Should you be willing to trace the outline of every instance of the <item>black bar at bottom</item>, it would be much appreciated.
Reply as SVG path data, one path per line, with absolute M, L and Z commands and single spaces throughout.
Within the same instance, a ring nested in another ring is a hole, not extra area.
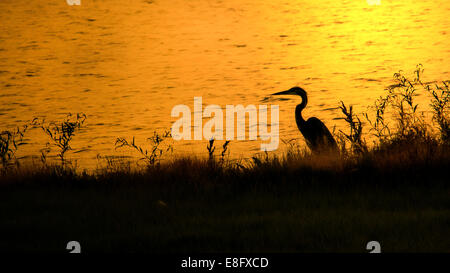
M 112 255 L 72 254 L 47 256 L 43 255 L 27 256 L 12 256 L 4 255 L 0 258 L 3 267 L 9 265 L 16 269 L 28 269 L 61 272 L 83 272 L 88 269 L 101 271 L 110 270 L 114 272 L 238 272 L 318 272 L 342 269 L 347 270 L 354 270 L 361 272 L 368 270 L 382 272 L 387 270 L 400 269 L 404 272 L 409 268 L 417 269 L 422 266 L 426 271 L 433 271 L 433 268 L 448 268 L 448 262 L 450 258 L 450 254 L 384 254 L 379 254 L 170 254 L 164 255 L 158 254 L 136 255 L 127 254 L 123 255 Z

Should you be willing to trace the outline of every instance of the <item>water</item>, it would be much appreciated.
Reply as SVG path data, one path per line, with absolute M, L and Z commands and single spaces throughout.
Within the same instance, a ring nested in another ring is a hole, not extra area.
M 317 116 L 331 128 L 343 126 L 337 107 L 340 100 L 355 105 L 357 111 L 362 111 L 391 84 L 392 74 L 402 69 L 410 73 L 419 62 L 425 65 L 425 77 L 434 80 L 450 79 L 450 68 L 448 62 L 450 55 L 450 3 L 446 0 L 424 1 L 383 1 L 377 6 L 370 6 L 366 0 L 342 1 L 321 0 L 275 1 L 238 0 L 218 1 L 196 0 L 192 1 L 170 0 L 93 1 L 83 0 L 81 6 L 68 6 L 64 0 L 39 1 L 7 0 L 0 3 L 0 128 L 11 128 L 39 116 L 49 121 L 61 119 L 67 113 L 85 112 L 88 116 L 86 127 L 75 137 L 69 158 L 77 159 L 80 166 L 92 169 L 97 163 L 97 155 L 136 155 L 124 150 L 114 151 L 115 138 L 136 136 L 136 140 L 142 143 L 156 130 L 168 129 L 176 119 L 170 117 L 172 106 L 185 103 L 193 109 L 193 96 L 202 96 L 204 105 L 217 104 L 223 107 L 227 104 L 261 104 L 261 100 L 268 94 L 298 85 L 306 89 L 309 95 L 309 104 L 304 113 L 304 117 Z M 283 139 L 301 138 L 295 124 L 293 111 L 298 98 L 272 102 L 280 105 L 280 134 Z M 40 130 L 32 130 L 18 153 L 22 156 L 38 154 L 48 141 Z M 247 157 L 259 151 L 260 141 L 233 141 L 230 147 L 232 158 Z M 206 154 L 206 142 L 183 141 L 174 143 L 176 153 Z

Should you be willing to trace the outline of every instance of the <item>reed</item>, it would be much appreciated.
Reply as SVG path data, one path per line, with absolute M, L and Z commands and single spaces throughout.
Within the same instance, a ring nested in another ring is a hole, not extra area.
M 70 145 L 72 140 L 75 135 L 76 131 L 80 129 L 83 125 L 87 117 L 84 113 L 78 113 L 75 115 L 68 113 L 66 118 L 59 122 L 51 122 L 46 124 L 44 119 L 41 123 L 41 128 L 45 134 L 49 137 L 51 142 L 47 142 L 47 149 L 45 149 L 41 156 L 42 160 L 44 164 L 46 163 L 47 153 L 49 153 L 51 149 L 50 147 L 53 146 L 57 147 L 58 151 L 57 155 L 60 159 L 62 167 L 66 167 L 67 165 L 71 165 L 71 161 L 67 160 L 65 155 L 68 151 L 72 149 Z
M 161 159 L 165 153 L 173 152 L 173 147 L 171 143 L 167 143 L 171 140 L 171 131 L 166 131 L 161 134 L 155 131 L 154 132 L 153 136 L 147 139 L 150 143 L 151 147 L 148 149 L 142 147 L 136 144 L 134 136 L 130 143 L 124 138 L 117 138 L 115 145 L 116 149 L 127 147 L 139 152 L 141 156 L 140 161 L 145 161 L 146 167 L 150 167 L 156 164 L 159 166 L 161 162 Z

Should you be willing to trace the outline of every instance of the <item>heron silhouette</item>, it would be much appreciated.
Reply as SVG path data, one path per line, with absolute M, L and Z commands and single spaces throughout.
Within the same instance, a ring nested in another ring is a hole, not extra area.
M 294 87 L 288 90 L 272 94 L 273 95 L 297 95 L 302 98 L 302 102 L 296 106 L 295 111 L 295 117 L 297 126 L 300 131 L 304 137 L 309 148 L 314 152 L 333 151 L 333 152 L 337 151 L 337 145 L 335 140 L 332 135 L 328 129 L 322 121 L 315 117 L 311 117 L 306 122 L 302 115 L 302 111 L 306 106 L 308 101 L 307 94 L 305 90 L 299 87 Z

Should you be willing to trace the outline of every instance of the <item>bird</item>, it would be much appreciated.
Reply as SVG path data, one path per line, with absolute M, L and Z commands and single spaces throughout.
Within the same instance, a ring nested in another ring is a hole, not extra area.
M 294 87 L 289 90 L 278 92 L 271 95 L 297 95 L 302 98 L 302 102 L 296 106 L 295 111 L 295 117 L 297 126 L 299 130 L 304 137 L 308 146 L 312 152 L 337 151 L 337 144 L 335 140 L 329 130 L 321 120 L 315 117 L 311 117 L 306 122 L 302 115 L 302 110 L 306 107 L 308 100 L 306 91 L 302 88 L 298 87 Z

